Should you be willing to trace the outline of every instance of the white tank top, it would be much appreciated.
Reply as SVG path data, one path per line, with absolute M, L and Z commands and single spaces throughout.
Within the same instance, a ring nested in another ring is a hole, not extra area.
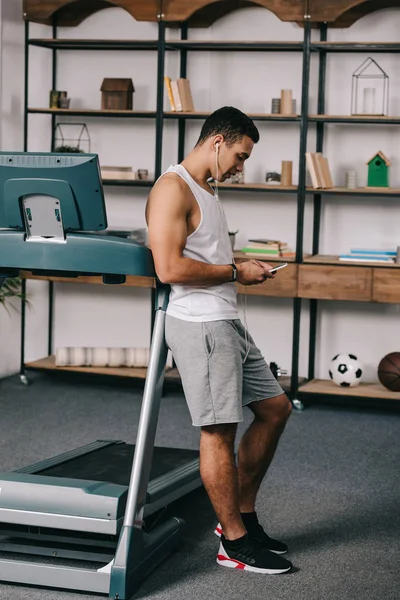
M 200 208 L 201 217 L 199 225 L 195 231 L 188 236 L 182 256 L 210 264 L 221 265 L 232 264 L 232 249 L 225 217 L 217 196 L 205 190 L 196 182 L 182 165 L 174 165 L 169 167 L 165 173 L 176 173 L 187 183 Z M 183 320 L 198 322 L 235 319 L 239 318 L 237 308 L 236 291 L 234 283 L 229 282 L 212 286 L 195 287 L 175 284 L 171 285 L 171 291 L 167 314 Z

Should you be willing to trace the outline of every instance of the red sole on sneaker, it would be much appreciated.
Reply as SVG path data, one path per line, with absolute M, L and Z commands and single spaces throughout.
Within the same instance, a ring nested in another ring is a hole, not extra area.
M 291 567 L 288 567 L 284 569 L 277 570 L 269 569 L 265 569 L 257 567 L 253 567 L 244 563 L 228 557 L 222 554 L 217 554 L 217 564 L 225 567 L 248 571 L 257 573 L 274 575 L 275 574 L 281 574 L 290 571 Z

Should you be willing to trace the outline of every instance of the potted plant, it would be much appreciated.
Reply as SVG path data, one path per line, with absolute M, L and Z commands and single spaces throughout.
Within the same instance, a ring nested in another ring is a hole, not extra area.
M 22 283 L 21 278 L 17 277 L 9 278 L 5 281 L 0 289 L 0 306 L 3 306 L 9 313 L 7 302 L 9 298 L 13 298 L 26 299 L 26 295 L 22 291 Z

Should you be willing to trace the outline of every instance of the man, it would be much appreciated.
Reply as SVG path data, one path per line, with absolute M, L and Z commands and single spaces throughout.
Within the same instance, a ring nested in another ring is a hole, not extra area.
M 241 170 L 259 139 L 259 133 L 252 120 L 234 107 L 223 107 L 210 115 L 204 123 L 197 144 L 181 164 L 170 167 L 156 182 L 150 194 L 146 209 L 150 246 L 153 253 L 157 275 L 162 282 L 172 285 L 166 320 L 166 340 L 179 370 L 193 425 L 201 427 L 200 450 L 200 467 L 201 477 L 219 521 L 216 532 L 221 538 L 217 561 L 220 565 L 268 574 L 281 573 L 291 570 L 292 564 L 279 555 L 287 551 L 287 545 L 270 538 L 259 524 L 255 510 L 257 492 L 273 456 L 291 409 L 290 402 L 273 376 L 263 357 L 239 319 L 236 300 L 235 281 L 243 285 L 257 285 L 276 275 L 270 273 L 271 265 L 255 260 L 234 264 L 225 216 L 218 198 L 207 181 L 222 182 Z M 243 409 L 245 405 L 253 412 L 254 420 L 241 440 L 235 463 L 234 446 L 237 424 L 243 420 Z

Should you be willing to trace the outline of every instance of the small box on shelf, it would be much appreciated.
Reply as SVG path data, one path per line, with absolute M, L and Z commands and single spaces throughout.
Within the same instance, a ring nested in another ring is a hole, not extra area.
M 131 78 L 105 78 L 101 86 L 102 98 L 101 106 L 102 110 L 133 110 L 133 96 L 135 89 Z

